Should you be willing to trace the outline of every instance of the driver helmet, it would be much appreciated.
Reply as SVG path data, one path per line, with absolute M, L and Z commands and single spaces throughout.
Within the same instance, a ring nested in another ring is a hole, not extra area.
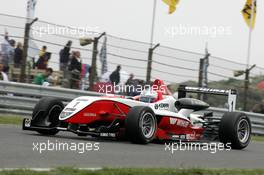
M 158 93 L 155 91 L 148 89 L 144 90 L 143 90 L 140 95 L 139 101 L 149 103 L 153 103 L 157 101 L 158 97 Z

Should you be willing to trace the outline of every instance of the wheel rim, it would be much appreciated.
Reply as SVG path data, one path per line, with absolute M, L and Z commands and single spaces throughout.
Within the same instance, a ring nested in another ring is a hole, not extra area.
M 245 143 L 247 142 L 250 135 L 250 126 L 248 120 L 244 119 L 243 119 L 239 121 L 237 130 L 238 138 L 241 143 Z
M 149 113 L 145 113 L 141 119 L 141 124 L 142 134 L 143 134 L 145 138 L 151 138 L 155 132 L 156 128 L 156 124 L 155 117 L 154 118 L 153 114 Z
M 58 121 L 54 118 L 52 117 L 55 116 L 59 116 L 60 112 L 62 111 L 62 107 L 59 105 L 55 105 L 50 109 L 46 122 L 50 122 L 48 123 L 53 124 L 53 122 L 57 122 Z

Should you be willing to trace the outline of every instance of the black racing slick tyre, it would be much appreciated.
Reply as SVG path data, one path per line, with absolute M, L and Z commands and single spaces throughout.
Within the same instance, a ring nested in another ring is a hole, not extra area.
M 126 118 L 125 123 L 125 130 L 127 138 L 133 143 L 142 144 L 146 144 L 150 142 L 155 138 L 157 130 L 157 120 L 155 115 L 152 109 L 148 107 L 144 106 L 137 106 L 131 108 Z
M 44 97 L 46 98 L 43 98 L 38 102 L 34 108 L 32 116 L 32 125 L 34 126 L 47 128 L 51 128 L 55 127 L 59 125 L 59 116 L 62 111 L 64 107 L 62 101 L 56 98 L 48 97 Z M 56 129 L 40 129 L 36 131 L 44 135 L 54 135 L 58 133 L 59 131 Z
M 225 145 L 228 144 L 232 144 L 230 145 L 232 149 L 243 149 L 249 145 L 251 138 L 251 124 L 250 120 L 246 114 L 237 112 L 228 112 L 226 113 L 225 113 L 221 120 L 219 128 L 219 136 L 220 142 L 224 143 Z

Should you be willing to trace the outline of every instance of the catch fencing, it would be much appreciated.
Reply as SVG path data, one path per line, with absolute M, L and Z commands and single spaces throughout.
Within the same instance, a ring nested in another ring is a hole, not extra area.
M 48 65 L 58 71 L 59 67 L 59 54 L 61 50 L 69 40 L 73 40 L 72 50 L 81 52 L 82 63 L 91 64 L 93 52 L 93 44 L 85 46 L 80 46 L 80 38 L 92 38 L 97 37 L 104 32 L 103 29 L 97 30 L 95 29 L 97 28 L 81 26 L 83 27 L 66 26 L 45 21 L 38 19 L 31 28 L 32 36 L 30 37 L 29 48 L 29 61 L 32 53 L 37 54 L 43 45 L 47 46 L 48 50 L 52 55 Z M 198 81 L 200 59 L 205 57 L 205 53 L 199 53 L 166 46 L 161 43 L 161 45 L 153 51 L 153 60 L 151 76 L 151 80 L 155 80 L 157 78 L 163 79 L 166 84 L 177 83 L 189 81 Z M 135 78 L 145 80 L 146 78 L 149 50 L 150 44 L 147 42 L 133 40 L 112 35 L 107 32 L 107 53 L 108 71 L 111 72 L 120 64 L 122 66 L 122 70 L 126 72 L 126 76 L 131 73 L 135 74 Z M 245 70 L 247 64 L 231 61 L 234 59 L 216 57 L 212 52 L 209 60 L 208 77 L 208 81 L 211 82 L 222 80 L 235 79 L 243 81 L 244 77 L 242 76 L 237 78 L 233 76 L 235 70 Z M 3 39 L 5 28 L 9 33 L 10 39 L 14 39 L 18 42 L 23 42 L 26 18 L 18 16 L 3 14 L 0 13 L 0 44 Z M 264 68 L 257 66 L 251 72 L 250 76 L 259 76 L 264 74 Z M 101 63 L 99 60 L 99 54 L 97 56 L 97 69 L 98 75 L 100 75 L 101 69 Z M 100 53 L 100 49 L 103 44 L 104 40 L 103 38 L 99 40 L 97 51 Z

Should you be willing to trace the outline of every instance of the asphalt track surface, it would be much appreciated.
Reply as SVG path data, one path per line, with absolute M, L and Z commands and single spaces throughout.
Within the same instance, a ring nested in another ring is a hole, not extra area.
M 159 144 L 138 145 L 123 141 L 115 141 L 107 139 L 99 139 L 95 138 L 79 137 L 71 133 L 65 133 L 61 132 L 57 135 L 52 137 L 46 136 L 42 136 L 34 132 L 28 131 L 22 131 L 20 127 L 9 125 L 0 125 L 0 168 L 51 168 L 61 166 L 73 166 L 81 168 L 112 167 L 159 167 L 182 168 L 194 167 L 213 168 L 264 168 L 264 142 L 253 142 L 244 150 L 218 151 L 217 153 L 213 154 L 208 151 L 179 151 L 181 150 L 175 151 L 172 155 L 171 151 L 165 151 L 165 144 Z M 36 149 L 33 152 L 33 143 L 47 143 L 48 140 L 54 143 L 71 143 L 75 144 L 82 143 L 89 143 L 93 144 L 99 142 L 100 151 L 88 151 L 82 154 L 75 151 L 45 151 L 40 154 Z

